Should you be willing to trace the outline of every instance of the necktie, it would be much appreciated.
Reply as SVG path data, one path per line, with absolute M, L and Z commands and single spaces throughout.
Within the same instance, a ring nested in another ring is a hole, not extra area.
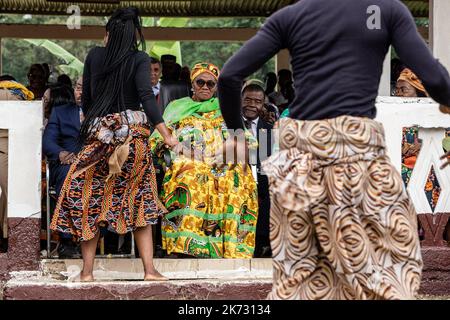
M 247 129 L 251 131 L 252 129 L 252 121 L 247 119 L 244 119 L 244 123 L 246 128 Z

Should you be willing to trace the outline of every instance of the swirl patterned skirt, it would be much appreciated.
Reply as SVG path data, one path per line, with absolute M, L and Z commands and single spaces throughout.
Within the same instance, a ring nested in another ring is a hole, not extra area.
M 121 113 L 112 114 L 98 119 L 94 124 L 89 138 L 86 144 L 77 156 L 76 161 L 72 164 L 60 194 L 51 225 L 51 230 L 72 234 L 78 241 L 87 241 L 94 238 L 102 224 L 120 235 L 148 225 L 158 223 L 158 217 L 167 211 L 158 198 L 155 177 L 155 171 L 152 163 L 151 152 L 148 140 L 150 131 L 146 116 L 143 112 L 127 110 Z
M 301 121 L 287 118 L 281 119 L 277 125 L 280 129 L 280 152 L 274 155 L 263 164 L 264 171 L 269 175 L 271 199 L 270 237 L 273 255 L 274 283 L 268 299 L 413 299 L 417 293 L 421 281 L 422 262 L 415 211 L 405 189 L 399 172 L 394 168 L 385 152 L 384 131 L 382 124 L 370 119 L 347 116 L 332 119 L 312 121 Z

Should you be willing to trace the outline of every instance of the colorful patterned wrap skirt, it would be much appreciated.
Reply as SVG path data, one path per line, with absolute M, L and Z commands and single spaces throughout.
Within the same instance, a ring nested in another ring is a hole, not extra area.
M 227 137 L 227 131 L 222 116 L 214 112 L 200 114 L 195 114 L 182 120 L 171 128 L 181 143 L 195 154 L 201 155 L 201 160 L 183 155 L 176 157 L 166 172 L 161 193 L 162 200 L 168 211 L 162 220 L 162 239 L 163 247 L 169 253 L 185 254 L 201 258 L 252 258 L 254 250 L 258 208 L 257 186 L 249 166 L 244 170 L 243 166 L 239 164 L 233 168 L 226 166 L 220 170 L 213 167 L 211 163 L 212 156 L 220 148 Z
M 133 231 L 137 228 L 157 223 L 159 218 L 166 210 L 158 198 L 156 186 L 155 175 L 149 143 L 150 129 L 145 112 L 128 110 L 123 112 L 109 115 L 98 119 L 92 127 L 90 137 L 72 165 L 63 186 L 51 224 L 51 230 L 72 234 L 78 241 L 87 241 L 95 237 L 101 226 L 108 226 L 109 230 L 122 234 Z
M 399 172 L 394 168 L 385 152 L 384 130 L 382 124 L 370 119 L 347 116 L 332 119 L 313 121 L 301 121 L 287 118 L 279 120 L 280 136 L 280 152 L 268 159 L 263 165 L 265 172 L 269 175 L 271 199 L 270 237 L 273 254 L 274 284 L 268 299 L 412 299 L 417 293 L 421 281 L 422 262 L 417 227 L 416 213 L 406 192 Z

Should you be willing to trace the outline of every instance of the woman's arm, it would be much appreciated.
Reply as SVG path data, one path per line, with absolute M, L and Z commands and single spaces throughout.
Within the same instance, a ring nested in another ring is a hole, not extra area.
M 144 111 L 152 125 L 157 129 L 163 138 L 166 145 L 171 148 L 177 144 L 177 140 L 173 137 L 171 133 L 165 124 L 160 110 L 157 105 L 156 101 L 151 85 L 151 76 L 150 59 L 146 53 L 145 57 L 138 63 L 136 71 L 135 82 L 139 97 L 143 107 Z

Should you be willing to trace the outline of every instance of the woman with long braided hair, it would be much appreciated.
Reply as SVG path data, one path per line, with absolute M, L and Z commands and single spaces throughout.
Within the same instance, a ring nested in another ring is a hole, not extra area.
M 141 28 L 139 13 L 136 8 L 118 9 L 109 20 L 106 26 L 105 47 L 97 47 L 92 49 L 87 56 L 84 67 L 82 104 L 85 117 L 81 127 L 80 138 L 83 147 L 71 167 L 62 189 L 51 225 L 52 230 L 73 234 L 81 243 L 83 259 L 83 269 L 80 275 L 80 281 L 93 281 L 93 265 L 101 226 L 120 234 L 133 231 L 144 266 L 145 275 L 144 280 L 167 280 L 153 266 L 153 249 L 151 227 L 165 211 L 157 196 L 155 177 L 148 140 L 150 133 L 150 123 L 158 130 L 169 148 L 174 147 L 177 143 L 167 128 L 160 113 L 151 87 L 150 70 L 150 57 L 143 51 L 139 50 L 140 45 L 145 51 L 145 44 Z

